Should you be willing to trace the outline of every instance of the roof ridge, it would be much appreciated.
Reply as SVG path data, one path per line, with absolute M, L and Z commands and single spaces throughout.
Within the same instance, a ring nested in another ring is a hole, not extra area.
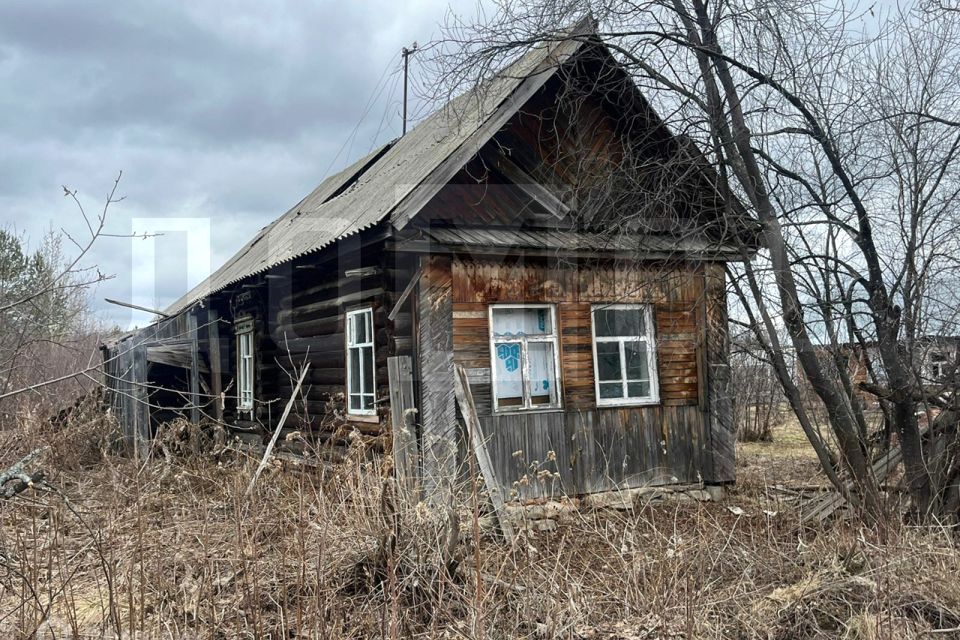
M 435 182 L 457 169 L 494 134 L 500 120 L 507 120 L 554 73 L 560 64 L 578 51 L 584 41 L 573 37 L 594 30 L 591 16 L 586 16 L 569 29 L 569 35 L 530 49 L 502 70 L 440 106 L 403 136 L 366 155 L 339 172 L 327 177 L 309 194 L 293 207 L 264 227 L 247 243 L 209 276 L 168 307 L 165 312 L 170 315 L 181 312 L 199 300 L 236 282 L 325 247 L 341 239 L 360 232 L 396 215 L 400 207 L 408 221 L 442 185 Z M 483 87 L 490 89 L 477 100 L 465 104 L 455 127 L 451 126 L 449 107 Z M 502 74 L 509 69 L 525 69 L 525 74 L 510 78 Z M 280 225 L 285 218 L 292 224 Z

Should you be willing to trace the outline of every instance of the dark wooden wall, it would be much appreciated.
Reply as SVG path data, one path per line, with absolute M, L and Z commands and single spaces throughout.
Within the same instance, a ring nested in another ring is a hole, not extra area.
M 255 320 L 256 359 L 255 380 L 256 415 L 252 421 L 236 412 L 235 386 L 229 393 L 224 419 L 258 429 L 260 434 L 273 430 L 296 383 L 295 370 L 307 363 L 311 364 L 295 411 L 284 426 L 285 431 L 298 430 L 322 443 L 346 446 L 351 431 L 358 431 L 379 447 L 388 431 L 389 420 L 387 358 L 394 355 L 411 355 L 413 347 L 413 314 L 408 303 L 401 308 L 392 321 L 387 318 L 416 269 L 415 257 L 385 252 L 382 238 L 373 241 L 360 237 L 342 242 L 324 254 L 306 257 L 269 272 L 276 278 L 261 278 L 245 302 L 237 302 L 237 291 L 224 293 L 218 311 L 229 322 L 221 323 L 221 349 L 223 364 L 223 385 L 226 389 L 236 376 L 236 342 L 231 321 L 250 314 Z M 368 306 L 374 311 L 377 417 L 349 417 L 345 411 L 346 360 L 345 317 L 347 311 Z

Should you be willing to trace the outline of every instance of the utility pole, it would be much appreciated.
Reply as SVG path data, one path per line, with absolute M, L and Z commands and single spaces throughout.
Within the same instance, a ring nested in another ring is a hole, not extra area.
M 406 135 L 407 125 L 407 113 L 408 91 L 408 81 L 409 57 L 418 50 L 418 45 L 415 41 L 410 48 L 404 47 L 402 50 L 402 54 L 404 66 L 403 93 L 403 112 L 402 135 Z

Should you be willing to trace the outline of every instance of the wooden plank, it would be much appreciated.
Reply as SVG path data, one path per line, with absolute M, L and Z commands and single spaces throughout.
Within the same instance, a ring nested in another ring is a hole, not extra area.
M 207 319 L 208 323 L 207 331 L 208 337 L 208 351 L 210 366 L 211 393 L 214 403 L 214 414 L 217 421 L 222 423 L 224 418 L 224 403 L 223 398 L 221 350 L 218 312 L 214 309 L 208 309 Z
M 149 452 L 151 439 L 150 416 L 146 383 L 147 375 L 146 347 L 138 344 L 133 350 L 131 373 L 130 400 L 134 439 L 134 452 L 138 459 L 146 458 Z
M 199 362 L 197 309 L 193 309 L 187 313 L 190 356 L 190 418 L 192 423 L 197 424 L 200 420 L 200 397 Z
M 821 522 L 828 518 L 847 502 L 838 491 L 831 491 L 817 496 L 806 506 L 802 510 L 801 523 L 808 523 L 815 520 Z M 872 464 L 872 470 L 877 482 L 882 483 L 902 461 L 902 452 L 899 446 L 893 446 Z M 851 493 L 855 493 L 856 488 L 852 482 L 847 482 L 847 490 Z
M 446 506 L 452 493 L 458 467 L 459 448 L 463 441 L 457 427 L 454 388 L 452 329 L 452 284 L 449 258 L 434 256 L 425 259 L 418 294 L 419 333 L 418 340 L 418 359 L 420 387 L 421 455 L 423 495 L 426 501 L 438 506 Z
M 724 268 L 722 264 L 709 264 L 704 267 L 703 296 L 707 328 L 706 342 L 707 356 L 707 376 L 709 407 L 710 448 L 712 452 L 712 469 L 707 479 L 714 482 L 731 482 L 735 480 L 735 428 L 732 417 L 733 410 L 731 397 L 726 297 Z
M 503 495 L 481 430 L 465 369 L 460 365 L 455 366 L 454 387 L 457 402 L 466 425 L 466 430 L 471 449 L 476 459 L 501 530 L 505 538 L 511 541 L 514 537 L 514 530 L 506 515 Z
M 410 356 L 396 356 L 388 358 L 388 373 L 392 423 L 392 448 L 394 463 L 394 471 L 398 487 L 405 499 L 414 504 L 420 501 L 419 450 L 416 431 L 416 410 L 414 393 L 412 360 Z
M 150 343 L 146 345 L 146 358 L 149 363 L 154 363 L 189 369 L 192 367 L 192 353 L 190 341 L 179 341 L 171 344 L 158 344 Z M 203 373 L 207 372 L 207 367 L 200 362 L 200 371 Z
M 147 312 L 158 316 L 164 319 L 171 317 L 171 316 L 161 311 L 138 305 L 108 298 L 104 298 L 105 302 L 116 305 L 136 310 Z
M 392 322 L 396 317 L 405 302 L 418 283 L 423 270 L 418 268 L 398 298 L 393 308 L 388 314 L 387 319 Z
M 558 218 L 562 218 L 571 212 L 569 206 L 545 186 L 539 182 L 504 154 L 493 152 L 481 153 L 485 161 L 491 164 L 516 186 L 520 188 L 525 194 L 537 202 L 552 215 Z

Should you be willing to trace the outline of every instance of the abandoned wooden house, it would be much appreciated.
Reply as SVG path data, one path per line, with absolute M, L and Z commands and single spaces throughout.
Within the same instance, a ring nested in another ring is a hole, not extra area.
M 743 257 L 743 218 L 721 198 L 687 142 L 669 131 L 625 71 L 585 22 L 572 37 L 537 47 L 423 120 L 414 129 L 334 175 L 264 229 L 205 281 L 170 306 L 156 323 L 103 346 L 110 402 L 132 444 L 143 447 L 161 421 L 177 414 L 218 421 L 248 439 L 269 440 L 305 366 L 309 365 L 292 414 L 282 428 L 332 449 L 360 436 L 388 452 L 394 439 L 409 439 L 426 493 L 457 475 L 470 450 L 460 421 L 455 372 L 463 370 L 485 448 L 504 496 L 523 498 L 672 483 L 722 484 L 734 481 L 734 436 L 730 422 L 724 262 Z

